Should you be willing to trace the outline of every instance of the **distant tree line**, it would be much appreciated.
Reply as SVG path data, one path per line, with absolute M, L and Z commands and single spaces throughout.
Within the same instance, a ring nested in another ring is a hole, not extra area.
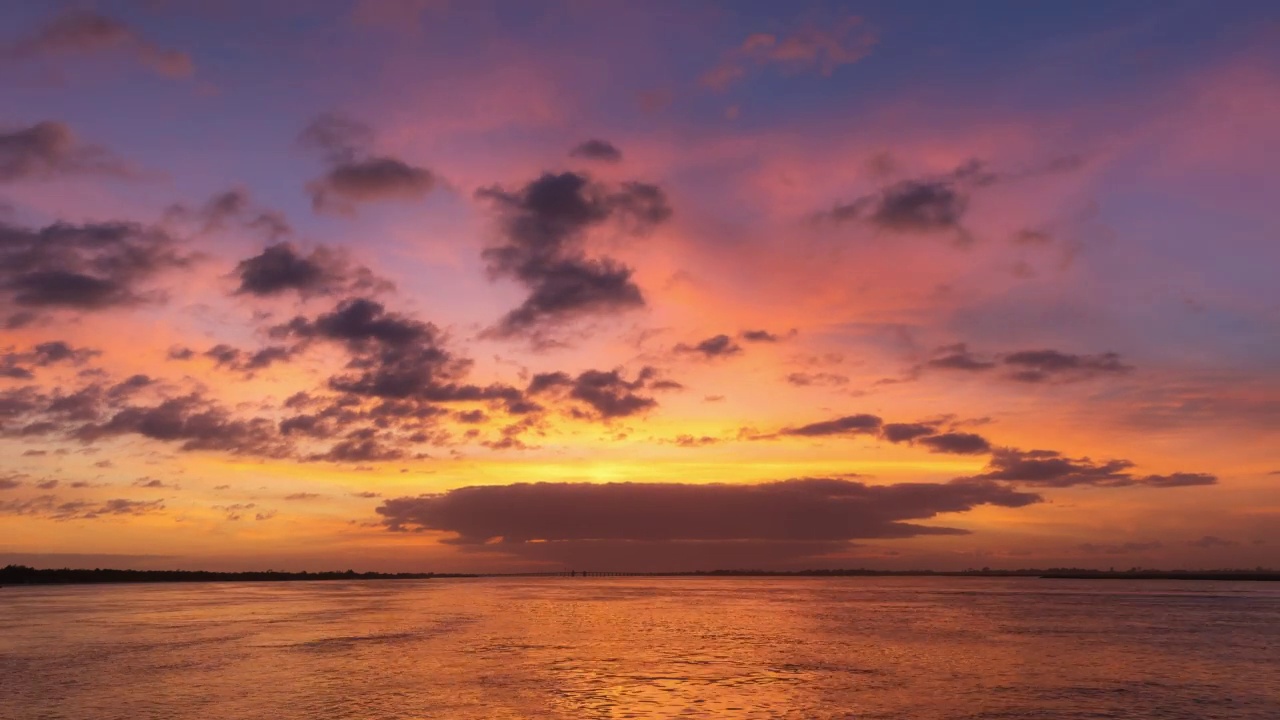
M 0 570 L 0 585 L 41 584 L 127 583 L 136 582 L 243 582 L 288 581 L 353 580 L 421 579 L 452 577 L 474 577 L 474 575 L 429 573 L 386 573 L 345 571 L 311 572 L 253 571 L 235 572 L 164 570 L 78 569 L 40 569 L 19 565 L 8 565 Z
M 460 578 L 490 576 L 524 577 L 535 576 L 568 576 L 568 572 L 536 572 L 501 574 L 421 573 L 388 573 L 344 571 L 312 572 L 255 571 L 229 572 L 166 570 L 80 569 L 40 569 L 19 565 L 10 565 L 0 569 L 0 585 L 165 582 L 240 582 Z M 1022 569 L 1007 570 L 986 568 L 956 571 L 909 570 L 811 569 L 788 571 L 756 569 L 727 569 L 704 571 L 674 572 L 617 573 L 621 575 L 656 577 L 991 577 L 1029 577 L 1053 579 L 1206 580 L 1233 581 L 1280 581 L 1280 571 L 1261 568 L 1250 570 L 1156 570 L 1137 568 L 1126 570 L 1104 570 L 1073 568 Z M 575 573 L 576 576 L 606 575 L 610 573 Z
M 662 577 L 992 577 L 1024 577 L 1058 579 L 1165 579 L 1243 581 L 1280 580 L 1280 572 L 1260 567 L 1252 570 L 1227 569 L 1213 570 L 1156 570 L 1137 568 L 1126 570 L 1107 570 L 1068 568 L 993 569 L 989 568 L 943 571 L 922 569 L 900 570 L 884 570 L 863 568 L 782 570 L 748 569 L 727 569 L 672 572 L 630 572 L 617 574 L 629 576 Z M 509 577 L 548 576 L 596 576 L 610 573 L 554 571 L 498 574 Z
M 1280 571 L 1263 568 L 1248 570 L 1154 570 L 1139 568 L 1124 570 L 1099 570 L 1080 568 L 1026 568 L 1015 570 L 994 570 L 990 568 L 961 570 L 872 570 L 864 568 L 826 570 L 700 570 L 686 575 L 762 575 L 784 577 L 791 575 L 798 577 L 894 577 L 991 578 L 1055 578 L 1148 580 L 1163 579 L 1206 580 L 1280 580 Z
M 843 576 L 901 576 L 906 577 L 925 576 L 954 577 L 1031 577 L 1055 579 L 1165 579 L 1234 581 L 1239 580 L 1280 580 L 1280 571 L 1259 567 L 1252 570 L 1232 569 L 1210 570 L 1161 570 L 1134 568 L 1127 570 L 1105 570 L 1074 568 L 980 569 L 970 569 L 959 571 L 846 569 L 810 569 L 791 571 L 745 570 L 720 570 L 683 573 L 689 575 L 722 576 L 810 576 L 814 577 Z

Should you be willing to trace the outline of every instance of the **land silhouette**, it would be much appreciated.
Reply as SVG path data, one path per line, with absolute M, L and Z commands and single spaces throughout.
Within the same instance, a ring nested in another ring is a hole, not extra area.
M 263 582 L 286 581 L 361 580 L 424 579 L 447 577 L 475 577 L 464 574 L 419 573 L 387 573 L 344 571 L 314 572 L 255 571 L 233 572 L 170 570 L 88 569 L 40 569 L 19 565 L 10 565 L 0 569 L 0 585 L 47 584 L 142 583 L 173 582 Z
M 1023 569 L 1006 570 L 985 568 L 958 571 L 847 569 L 812 569 L 788 571 L 755 569 L 732 569 L 679 572 L 626 572 L 569 570 L 546 572 L 504 573 L 391 573 L 344 571 L 307 572 L 266 571 L 223 572 L 191 570 L 164 570 L 37 568 L 21 565 L 10 565 L 0 569 L 0 585 L 131 583 L 331 581 L 336 580 L 410 580 L 489 577 L 596 577 L 613 576 L 680 577 L 982 577 L 990 578 L 1019 577 L 1065 580 L 1071 579 L 1249 581 L 1280 581 L 1280 571 L 1271 569 L 1169 570 L 1133 568 L 1126 570 L 1105 570 L 1074 568 Z

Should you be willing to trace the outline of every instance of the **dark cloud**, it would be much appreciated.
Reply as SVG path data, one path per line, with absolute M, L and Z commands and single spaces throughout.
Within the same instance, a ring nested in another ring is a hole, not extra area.
M 683 434 L 675 437 L 671 442 L 677 446 L 686 448 L 701 447 L 718 444 L 723 441 L 721 439 L 709 436 L 696 436 L 687 434 Z
M 148 477 L 144 477 L 136 480 L 131 484 L 136 487 L 155 489 L 177 489 L 176 485 L 166 483 L 159 479 Z
M 139 303 L 159 298 L 158 293 L 148 287 L 148 283 L 164 271 L 189 266 L 192 258 L 180 252 L 174 239 L 161 230 L 133 223 L 109 222 L 79 225 L 58 223 L 39 229 L 23 228 L 0 223 L 0 302 L 28 308 L 64 308 L 94 310 Z
M 19 478 L 22 476 L 12 475 L 5 476 L 0 476 L 0 490 L 8 490 L 16 488 L 22 485 L 23 483 Z
M 300 253 L 291 243 L 279 243 L 265 248 L 261 254 L 245 259 L 238 264 L 234 274 L 241 280 L 236 293 L 260 296 L 272 296 L 288 291 L 295 291 L 304 297 L 340 293 L 360 293 L 391 289 L 390 283 L 377 277 L 368 268 L 352 265 L 344 254 L 324 247 L 317 247 L 308 254 Z
M 28 437 L 43 436 L 66 431 L 75 424 L 98 420 L 108 399 L 102 385 L 92 384 L 69 392 L 58 389 L 46 394 L 31 386 L 16 389 L 0 393 L 0 434 L 12 437 Z
M 564 387 L 572 387 L 574 383 L 573 379 L 568 373 L 557 371 L 556 372 L 540 373 L 534 375 L 531 379 L 527 388 L 527 392 L 532 395 L 536 395 L 552 389 Z
M 941 182 L 905 181 L 885 189 L 876 204 L 871 207 L 866 219 L 879 228 L 897 232 L 932 232 L 957 230 L 968 205 L 967 197 L 950 184 Z
M 296 394 L 285 400 L 282 407 L 294 413 L 279 420 L 279 432 L 286 438 L 337 440 L 326 450 L 301 453 L 302 459 L 338 462 L 378 462 L 409 456 L 404 448 L 415 443 L 452 444 L 458 443 L 440 423 L 446 416 L 493 419 L 499 411 L 511 415 L 536 415 L 544 410 L 521 389 L 501 383 L 478 385 L 466 382 L 473 362 L 450 351 L 443 333 L 432 324 L 387 309 L 383 304 L 366 298 L 344 299 L 331 311 L 312 317 L 299 316 L 268 331 L 290 356 L 304 352 L 315 343 L 338 344 L 349 358 L 343 369 L 329 377 L 324 388 Z M 609 388 L 590 388 L 584 377 L 583 387 L 563 391 L 569 401 L 580 396 L 602 404 Z M 447 410 L 442 405 L 454 403 L 483 403 L 486 409 Z M 232 348 L 223 348 L 227 362 L 236 367 L 244 358 Z M 574 381 L 565 374 L 567 385 Z
M 780 435 L 814 437 L 837 435 L 868 434 L 875 434 L 879 433 L 883 423 L 881 418 L 873 415 L 865 414 L 856 414 L 827 421 L 818 422 L 796 427 L 785 428 L 777 433 Z
M 1023 382 L 1063 381 L 1085 379 L 1101 374 L 1129 373 L 1133 368 L 1121 362 L 1120 356 L 1115 353 L 1106 353 L 1098 355 L 1082 355 L 1070 354 L 1050 349 L 1017 352 L 1004 356 L 1002 362 L 1015 369 L 1009 378 Z
M 272 242 L 292 233 L 292 229 L 286 219 L 278 212 L 258 207 L 253 202 L 247 191 L 241 188 L 234 188 L 216 194 L 199 207 L 194 209 L 180 204 L 170 206 L 166 212 L 166 219 L 193 223 L 199 233 L 206 234 L 224 230 L 233 225 L 260 233 Z
M 617 147 L 607 141 L 596 139 L 590 139 L 574 147 L 570 152 L 570 156 L 610 163 L 616 163 L 622 161 L 622 153 Z
M 70 392 L 56 391 L 52 396 L 46 399 L 47 403 L 43 409 L 46 414 L 66 421 L 90 421 L 98 418 L 104 406 L 106 400 L 102 386 L 97 384 L 91 384 Z
M 438 494 L 388 499 L 376 509 L 388 529 L 395 531 L 427 530 L 457 534 L 450 542 L 470 549 L 524 555 L 545 551 L 560 559 L 592 557 L 610 567 L 618 567 L 626 556 L 605 554 L 619 550 L 619 543 L 640 544 L 650 557 L 678 563 L 680 554 L 708 543 L 743 543 L 742 549 L 755 554 L 754 560 L 784 560 L 821 551 L 837 551 L 857 539 L 965 533 L 956 529 L 915 523 L 943 514 L 965 512 L 984 504 L 1018 508 L 1040 501 L 1039 495 L 1017 491 L 997 483 L 964 481 L 873 485 L 842 479 L 808 478 L 750 485 L 655 483 L 544 483 L 465 487 Z M 819 549 L 806 544 L 823 543 Z
M 918 442 L 926 447 L 932 452 L 958 454 L 984 454 L 992 451 L 992 447 L 988 440 L 977 434 L 958 432 L 948 432 L 919 438 Z
M 0 421 L 9 420 L 26 415 L 38 409 L 47 399 L 33 387 L 28 386 L 0 391 Z
M 13 313 L 4 319 L 4 328 L 10 330 L 23 328 L 35 321 L 38 317 L 36 313 L 29 311 L 22 311 Z
M 397 448 L 389 446 L 373 437 L 347 439 L 336 443 L 324 453 L 312 456 L 308 459 L 342 463 L 356 463 L 383 462 L 401 459 L 405 457 L 405 452 Z M 296 499 L 290 496 L 285 499 Z
M 1010 371 L 1001 375 L 1004 379 L 1028 383 L 1054 382 L 1065 383 L 1086 380 L 1102 375 L 1129 373 L 1133 367 L 1123 363 L 1119 355 L 1111 352 L 1094 355 L 1086 355 L 1067 353 L 1052 349 L 1044 349 L 1017 351 L 993 358 L 983 357 L 971 352 L 965 343 L 936 348 L 931 359 L 913 369 L 912 373 L 916 374 L 925 369 L 977 372 L 990 371 L 1002 365 Z
M 82 500 L 63 501 L 52 495 L 43 495 L 23 500 L 0 501 L 0 515 L 16 515 L 40 517 L 61 521 L 91 519 L 113 516 L 136 516 L 157 513 L 165 509 L 163 500 L 141 501 L 119 498 L 102 502 Z
M 372 348 L 401 347 L 419 344 L 434 346 L 441 335 L 435 326 L 387 310 L 383 304 L 366 298 L 353 298 L 341 301 L 333 311 L 320 315 L 313 322 L 300 317 L 282 327 L 289 334 L 306 338 L 319 337 L 344 343 L 353 350 L 360 351 Z
M 364 298 L 343 300 L 335 309 L 312 320 L 300 317 L 273 329 L 272 334 L 279 338 L 293 337 L 304 341 L 325 340 L 344 344 L 351 356 L 346 372 L 329 379 L 330 388 L 344 393 L 385 398 L 416 398 L 435 402 L 493 400 L 518 401 L 522 394 L 511 386 L 494 385 L 483 387 L 458 383 L 470 369 L 471 361 L 455 356 L 445 348 L 443 334 L 434 325 L 389 311 L 380 303 Z
M 248 373 L 267 368 L 274 364 L 291 360 L 297 352 L 296 348 L 281 346 L 268 346 L 252 352 L 239 349 L 226 344 L 218 344 L 201 354 L 215 361 L 216 366 L 242 372 Z
M 316 499 L 321 497 L 318 493 L 304 492 L 290 494 L 285 496 L 284 499 L 288 501 L 302 501 Z
M 985 371 L 997 366 L 994 362 L 978 358 L 970 352 L 966 344 L 960 343 L 953 345 L 941 347 L 934 351 L 934 357 L 925 363 L 927 367 L 941 369 L 969 371 Z
M 308 183 L 307 190 L 311 197 L 313 208 L 319 211 L 330 211 L 346 214 L 353 214 L 359 204 L 387 200 L 420 200 L 436 187 L 437 180 L 434 174 L 425 168 L 414 166 L 395 158 L 383 156 L 374 156 L 334 166 L 319 178 Z
M 115 410 L 102 420 L 84 424 L 73 431 L 74 438 L 87 443 L 115 436 L 134 434 L 160 441 L 180 443 L 179 448 L 185 451 L 219 451 L 239 455 L 282 457 L 288 455 L 289 449 L 276 430 L 274 423 L 262 418 L 244 419 L 233 416 L 228 410 L 198 395 L 193 394 L 164 400 L 155 406 L 128 406 Z
M 1139 479 L 1140 483 L 1148 486 L 1164 488 L 1212 485 L 1217 483 L 1217 477 L 1211 474 L 1178 472 L 1167 475 L 1149 475 Z
M 193 349 L 180 346 L 170 347 L 167 353 L 168 359 L 173 360 L 184 361 L 189 360 L 195 357 L 196 353 Z
M 814 373 L 797 372 L 786 375 L 786 382 L 799 387 L 816 386 L 829 387 L 847 385 L 851 380 L 846 376 L 833 373 L 820 372 Z
M 211 508 L 217 510 L 224 512 L 226 521 L 238 521 L 242 519 L 245 511 L 255 509 L 256 503 L 236 503 L 228 505 L 215 505 Z
M 491 201 L 502 221 L 502 242 L 482 252 L 491 276 L 515 278 L 530 291 L 523 304 L 506 315 L 491 332 L 503 337 L 531 330 L 540 325 L 588 314 L 614 312 L 643 306 L 645 302 L 639 287 L 631 280 L 632 270 L 610 258 L 587 258 L 582 245 L 587 230 L 613 220 L 633 233 L 642 233 L 667 219 L 671 213 L 664 194 L 657 186 L 633 182 L 610 189 L 577 173 L 544 174 L 514 193 L 495 186 L 477 191 L 477 196 Z
M 783 436 L 816 437 L 869 435 L 876 436 L 893 443 L 919 443 L 931 452 L 958 454 L 983 454 L 993 450 L 990 444 L 984 437 L 971 433 L 950 431 L 938 433 L 941 421 L 914 423 L 886 423 L 878 416 L 867 414 L 855 414 L 827 421 L 816 422 L 801 426 L 784 428 L 775 434 L 748 436 L 754 439 L 771 439 Z
M 330 164 L 329 169 L 320 177 L 307 184 L 314 210 L 353 214 L 359 204 L 388 200 L 414 201 L 422 199 L 436 187 L 438 179 L 430 170 L 410 164 L 398 158 L 370 153 L 374 135 L 369 127 L 348 118 L 330 114 L 317 118 L 300 135 L 301 145 L 319 150 Z
M 1011 448 L 999 448 L 994 451 L 986 472 L 975 479 L 1006 481 L 1030 486 L 1059 488 L 1078 486 L 1111 487 L 1143 486 L 1157 488 L 1166 488 L 1217 484 L 1217 476 L 1199 473 L 1175 473 L 1168 475 L 1135 476 L 1131 471 L 1134 465 L 1131 461 L 1122 459 L 1095 461 L 1089 458 L 1069 458 L 1056 451 L 1046 450 L 1022 450 Z
M 51 341 L 35 345 L 30 354 L 32 363 L 41 367 L 63 362 L 79 365 L 94 357 L 100 355 L 101 351 L 85 348 L 75 348 L 64 341 Z
M 1010 481 L 1037 486 L 1054 487 L 1067 487 L 1079 485 L 1120 486 L 1132 484 L 1132 476 L 1129 470 L 1135 465 L 1129 460 L 1111 460 L 1103 462 L 1095 462 L 1088 458 L 1071 459 L 1056 451 L 1038 450 L 1023 451 L 1011 448 L 1003 448 L 995 451 L 989 465 L 989 471 L 977 477 L 985 479 Z
M 481 445 L 490 449 L 499 451 L 512 449 L 517 450 L 525 450 L 537 448 L 527 444 L 518 437 L 518 433 L 524 429 L 517 425 L 513 425 L 505 428 L 501 437 L 495 440 L 487 440 L 481 441 Z
M 987 186 L 1000 180 L 1001 176 L 989 170 L 980 160 L 970 160 L 948 174 L 900 181 L 883 188 L 878 192 L 835 207 L 821 216 L 838 223 L 857 221 L 863 222 L 880 231 L 901 234 L 929 234 L 946 233 L 953 234 L 959 242 L 968 243 L 971 239 L 962 222 L 970 204 L 971 189 Z
M 1022 450 L 1014 448 L 994 448 L 988 439 L 978 434 L 950 430 L 938 432 L 946 420 L 912 423 L 885 423 L 877 415 L 857 414 L 831 420 L 784 428 L 772 434 L 758 434 L 748 427 L 739 434 L 742 439 L 765 440 L 788 436 L 812 437 L 874 435 L 890 442 L 920 444 L 931 452 L 969 455 L 992 454 L 985 473 L 967 479 L 977 481 L 999 481 L 1039 487 L 1063 488 L 1076 486 L 1169 488 L 1214 485 L 1219 479 L 1213 474 L 1180 472 L 1166 474 L 1135 475 L 1132 471 L 1135 463 L 1122 459 L 1095 461 L 1087 457 L 1071 458 L 1052 450 Z
M 186 77 L 193 73 L 193 62 L 188 54 L 156 45 L 131 28 L 111 18 L 86 10 L 70 9 L 56 16 L 34 33 L 22 38 L 0 50 L 0 58 L 24 60 L 72 55 L 86 55 L 102 53 L 115 53 L 128 57 L 160 74 L 171 77 Z
M 7 434 L 23 437 L 41 436 L 56 432 L 60 426 L 53 422 L 46 421 L 29 423 L 15 431 Z
M 521 305 L 504 316 L 493 330 L 498 336 L 508 336 L 532 328 L 538 324 L 591 313 L 606 313 L 643 306 L 645 302 L 641 290 L 631 281 L 632 269 L 610 260 L 569 259 L 540 267 L 535 278 L 528 274 L 531 293 Z
M 674 349 L 676 353 L 693 354 L 700 355 L 705 358 L 714 358 L 725 357 L 740 354 L 743 349 L 726 334 L 721 334 L 703 340 L 693 345 L 682 343 L 676 345 Z
M 562 372 L 536 374 L 532 378 L 527 389 L 528 395 L 557 394 L 586 405 L 589 411 L 575 410 L 573 414 L 580 417 L 606 420 L 639 414 L 658 406 L 654 398 L 640 394 L 642 390 L 653 387 L 658 381 L 652 368 L 643 368 L 634 380 L 627 380 L 619 370 L 605 371 L 587 370 L 574 377 Z
M 115 400 L 127 398 L 139 390 L 153 385 L 157 382 L 152 378 L 146 375 L 140 374 L 136 374 L 110 387 L 107 391 L 108 398 Z
M 882 437 L 892 443 L 911 442 L 917 439 L 935 434 L 938 427 L 936 423 L 887 423 L 882 426 L 881 433 Z
M 53 121 L 43 121 L 29 127 L 9 130 L 0 130 L 0 182 L 33 179 L 45 179 L 80 174 L 128 175 L 130 171 L 126 164 L 101 147 L 80 142 L 66 124 Z
M 860 198 L 850 203 L 837 206 L 824 215 L 835 222 L 862 221 L 882 231 L 897 233 L 923 233 L 957 232 L 965 236 L 961 222 L 969 204 L 968 196 L 951 180 L 908 180 L 889 186 L 876 195 Z
M 740 338 L 747 342 L 768 343 L 775 343 L 783 340 L 784 336 L 776 334 L 766 330 L 745 330 L 740 333 Z M 794 329 L 787 335 L 790 336 L 796 334 Z
M 331 452 L 310 454 L 308 460 L 327 459 L 342 461 L 353 458 L 356 452 L 376 450 L 382 445 L 365 444 L 362 449 L 357 441 L 371 440 L 380 437 L 400 445 L 425 442 L 445 443 L 448 439 L 447 433 L 435 431 L 436 419 L 447 414 L 446 410 L 419 398 L 395 399 L 382 399 L 371 405 L 366 404 L 367 398 L 358 395 L 346 394 L 327 398 L 319 408 L 282 419 L 279 424 L 281 433 L 286 436 L 321 439 L 346 438 Z M 379 450 L 378 455 L 387 455 Z
M 12 351 L 0 354 L 0 376 L 18 379 L 29 379 L 35 376 L 30 367 L 46 367 L 61 363 L 81 365 L 96 356 L 101 354 L 100 351 L 84 348 L 75 348 L 63 341 L 52 341 L 39 344 L 24 352 Z

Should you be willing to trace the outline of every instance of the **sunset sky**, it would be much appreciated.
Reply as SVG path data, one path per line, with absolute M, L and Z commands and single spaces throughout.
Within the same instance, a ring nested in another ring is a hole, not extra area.
M 1247 567 L 1280 565 L 1280 16 L 1275 2 L 888 3 L 488 1 L 139 2 L 6 2 L 0 15 L 0 564 L 157 568 L 428 571 L 580 569 L 1095 567 Z

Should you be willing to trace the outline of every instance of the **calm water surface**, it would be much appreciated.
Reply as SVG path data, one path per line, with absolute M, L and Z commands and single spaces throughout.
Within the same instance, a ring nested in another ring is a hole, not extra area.
M 7 720 L 366 718 L 890 718 L 901 720 L 984 718 L 1280 719 L 1280 587 L 1271 584 L 957 579 L 549 578 L 404 581 L 3 588 L 0 592 L 0 718 Z

